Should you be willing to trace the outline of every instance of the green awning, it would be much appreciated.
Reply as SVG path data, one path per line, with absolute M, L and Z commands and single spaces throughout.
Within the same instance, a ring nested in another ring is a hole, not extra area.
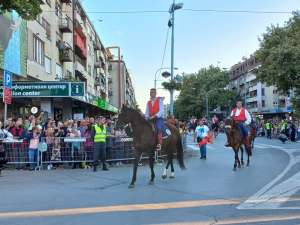
M 98 98 L 97 102 L 97 106 L 100 108 L 111 112 L 118 113 L 118 108 L 117 108 L 110 104 L 106 101 L 104 99 Z

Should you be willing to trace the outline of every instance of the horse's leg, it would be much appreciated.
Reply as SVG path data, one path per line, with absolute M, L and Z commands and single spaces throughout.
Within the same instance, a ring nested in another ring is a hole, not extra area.
M 234 166 L 233 170 L 236 171 L 237 165 L 239 160 L 238 155 L 238 150 L 240 149 L 236 148 L 238 149 L 234 148 L 235 158 Z
M 247 154 L 247 167 L 251 166 L 250 165 L 250 157 L 248 153 Z
M 244 166 L 244 162 L 243 157 L 244 150 L 242 146 L 240 147 L 241 153 L 241 165 Z
M 162 175 L 162 179 L 166 179 L 167 177 L 167 171 L 170 164 L 170 160 L 168 156 L 167 164 L 164 170 Z
M 154 154 L 150 153 L 149 158 L 149 164 L 151 171 L 151 178 L 149 182 L 150 186 L 152 184 L 154 184 L 155 173 L 154 172 Z
M 135 155 L 135 158 L 133 168 L 133 173 L 132 180 L 129 186 L 129 188 L 133 188 L 135 187 L 136 177 L 138 164 L 140 160 L 141 154 L 142 154 L 140 150 L 140 152 L 137 150 L 135 151 L 138 151 Z
M 171 157 L 171 173 L 170 177 L 171 179 L 176 177 L 175 176 L 173 161 L 173 154 Z

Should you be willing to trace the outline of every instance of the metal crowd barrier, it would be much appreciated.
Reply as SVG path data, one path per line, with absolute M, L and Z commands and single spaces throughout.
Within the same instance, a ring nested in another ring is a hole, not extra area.
M 36 160 L 32 161 L 29 160 L 29 155 L 28 142 L 25 140 L 14 140 L 4 141 L 7 163 L 13 165 L 18 169 L 24 168 L 31 164 L 36 170 L 40 170 L 46 166 L 58 164 L 71 164 L 71 165 L 83 163 L 86 165 L 93 163 L 93 154 L 94 148 L 93 143 L 85 138 L 57 137 L 46 137 L 41 139 L 38 147 Z M 107 162 L 117 162 L 132 161 L 134 158 L 133 143 L 133 139 L 128 137 L 112 136 L 108 136 L 106 143 L 106 156 Z M 166 156 L 161 150 L 156 156 L 156 161 Z M 141 159 L 146 159 L 149 157 L 142 155 Z

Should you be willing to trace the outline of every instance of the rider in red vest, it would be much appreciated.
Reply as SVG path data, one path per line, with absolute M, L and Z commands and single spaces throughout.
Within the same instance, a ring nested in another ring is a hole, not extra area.
M 236 108 L 234 108 L 231 112 L 231 116 L 234 121 L 238 123 L 237 124 L 240 129 L 244 139 L 244 143 L 246 146 L 246 148 L 251 148 L 250 142 L 248 136 L 248 130 L 247 126 L 249 126 L 252 120 L 251 116 L 247 110 L 242 105 L 242 101 L 238 100 L 240 101 L 237 101 Z M 228 147 L 231 145 L 227 143 L 225 146 Z
M 158 137 L 158 142 L 157 149 L 160 150 L 161 148 L 163 137 L 162 137 L 164 125 L 164 118 L 163 120 L 164 113 L 163 98 L 161 97 L 156 97 L 156 89 L 152 88 L 151 90 L 150 88 L 150 100 L 147 102 L 146 111 L 145 115 L 146 119 L 155 121 L 156 133 L 157 131 Z

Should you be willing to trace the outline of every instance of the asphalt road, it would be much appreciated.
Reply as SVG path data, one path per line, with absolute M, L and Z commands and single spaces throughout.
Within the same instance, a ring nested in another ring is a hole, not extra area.
M 154 185 L 147 184 L 150 173 L 148 166 L 139 167 L 136 189 L 127 189 L 131 176 L 131 166 L 112 167 L 108 172 L 101 171 L 94 173 L 89 170 L 58 170 L 33 172 L 27 171 L 5 171 L 0 179 L 0 225 L 80 225 L 119 224 L 123 225 L 156 224 L 268 224 L 300 224 L 300 143 L 292 143 L 282 144 L 277 140 L 268 140 L 264 138 L 258 138 L 256 144 L 250 166 L 239 169 L 235 173 L 232 169 L 234 157 L 231 149 L 223 147 L 225 139 L 222 135 L 217 138 L 215 143 L 208 146 L 207 161 L 200 160 L 197 146 L 189 139 L 189 149 L 185 163 L 188 170 L 181 171 L 176 163 L 175 172 L 176 178 L 163 180 L 160 178 L 163 168 L 157 164 L 155 169 L 157 177 Z

